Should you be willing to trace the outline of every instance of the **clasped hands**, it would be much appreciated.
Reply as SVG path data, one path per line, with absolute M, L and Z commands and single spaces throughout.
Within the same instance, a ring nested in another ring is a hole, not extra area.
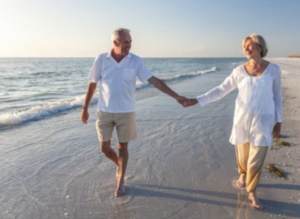
M 183 107 L 187 107 L 195 105 L 199 102 L 198 101 L 196 98 L 187 98 L 182 96 L 178 96 L 176 99 L 178 103 L 182 105 Z

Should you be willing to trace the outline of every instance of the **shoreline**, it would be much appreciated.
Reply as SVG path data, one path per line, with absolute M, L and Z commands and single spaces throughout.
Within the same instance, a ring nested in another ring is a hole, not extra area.
M 74 109 L 69 113 L 21 126 L 16 129 L 4 130 L 0 136 L 0 142 L 3 143 L 0 155 L 1 176 L 0 181 L 0 217 L 4 219 L 13 218 L 20 219 L 39 218 L 43 219 L 54 218 L 70 218 L 75 219 L 106 218 L 167 218 L 176 219 L 187 218 L 191 219 L 198 218 L 206 219 L 215 218 L 231 219 L 276 218 L 289 218 L 299 219 L 300 195 L 300 170 L 299 145 L 300 117 L 299 113 L 300 103 L 298 88 L 300 80 L 300 60 L 283 58 L 267 59 L 281 66 L 282 72 L 282 84 L 284 95 L 282 134 L 288 137 L 282 140 L 292 143 L 291 147 L 273 147 L 268 152 L 258 189 L 258 197 L 265 206 L 262 211 L 253 209 L 244 189 L 238 189 L 233 186 L 238 177 L 234 146 L 228 142 L 233 122 L 234 102 L 237 91 L 232 92 L 222 99 L 204 107 L 196 106 L 189 108 L 183 108 L 173 99 L 160 92 L 156 92 L 148 98 L 142 98 L 137 101 L 136 115 L 138 138 L 129 144 L 129 160 L 126 175 L 126 194 L 118 199 L 113 196 L 116 186 L 115 165 L 101 154 L 95 128 L 96 106 L 90 108 L 90 119 L 86 126 L 80 120 L 80 109 Z M 220 84 L 230 72 L 225 71 L 206 75 L 170 85 L 178 94 L 189 97 L 195 97 Z M 273 177 L 266 171 L 267 163 L 274 163 L 289 174 L 286 180 Z M 116 149 L 117 142 L 115 132 L 111 146 Z

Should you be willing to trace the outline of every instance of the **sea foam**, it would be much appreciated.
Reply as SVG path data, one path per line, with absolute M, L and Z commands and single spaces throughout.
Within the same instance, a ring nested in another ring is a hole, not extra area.
M 48 103 L 46 104 L 34 106 L 32 108 L 24 110 L 6 114 L 0 115 L 0 129 L 6 127 L 23 123 L 25 122 L 39 120 L 56 114 L 60 112 L 76 108 L 82 106 L 84 101 L 84 95 L 80 96 L 74 98 L 70 100 L 66 100 Z M 169 76 L 163 76 L 159 78 L 166 83 L 175 80 L 180 80 L 201 75 L 218 71 L 218 67 L 213 67 L 209 69 L 192 72 L 180 74 Z M 144 83 L 137 81 L 136 88 L 139 89 L 146 87 L 150 85 L 148 82 Z M 97 97 L 93 97 L 91 104 L 95 104 L 97 101 Z
M 7 114 L 0 115 L 0 128 L 6 127 L 12 125 L 20 124 L 28 121 L 37 120 L 48 117 L 59 112 L 60 112 L 78 107 L 82 106 L 84 100 L 84 96 L 79 96 L 81 97 L 75 97 L 74 99 L 54 102 L 49 103 L 41 105 L 35 106 L 29 109 L 15 112 Z M 93 98 L 92 103 L 95 103 L 97 100 L 97 98 Z

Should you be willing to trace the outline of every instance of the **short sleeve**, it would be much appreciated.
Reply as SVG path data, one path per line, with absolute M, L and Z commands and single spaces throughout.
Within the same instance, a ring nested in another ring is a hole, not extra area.
M 91 82 L 98 83 L 98 82 L 101 78 L 101 61 L 100 63 L 101 58 L 100 57 L 102 56 L 97 56 L 99 57 L 96 57 L 93 64 L 89 74 L 88 79 Z
M 152 72 L 148 69 L 144 62 L 140 57 L 139 60 L 137 70 L 137 76 L 141 82 L 145 83 L 147 80 L 153 76 Z

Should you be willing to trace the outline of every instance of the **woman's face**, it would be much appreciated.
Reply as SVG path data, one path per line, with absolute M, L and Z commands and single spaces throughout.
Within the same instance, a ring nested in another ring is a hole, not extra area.
M 261 57 L 259 49 L 255 42 L 254 43 L 251 39 L 247 39 L 249 40 L 246 40 L 243 47 L 243 51 L 247 58 L 249 59 Z

